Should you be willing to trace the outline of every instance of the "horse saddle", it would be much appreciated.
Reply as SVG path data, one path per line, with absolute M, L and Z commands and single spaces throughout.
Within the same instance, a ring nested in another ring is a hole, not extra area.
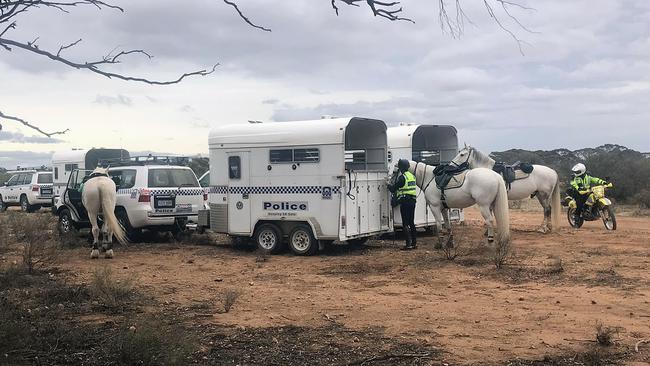
M 528 177 L 533 170 L 533 165 L 529 163 L 524 163 L 518 162 L 514 163 L 516 164 L 508 165 L 502 162 L 498 162 L 493 166 L 493 170 L 502 176 L 506 184 L 506 186 L 509 190 L 511 187 L 511 183 L 517 180 L 524 179 Z
M 435 181 L 437 186 L 440 190 L 452 189 L 461 187 L 464 183 L 468 167 L 463 165 L 459 166 L 455 166 L 447 164 L 437 166 L 434 170 L 435 177 Z

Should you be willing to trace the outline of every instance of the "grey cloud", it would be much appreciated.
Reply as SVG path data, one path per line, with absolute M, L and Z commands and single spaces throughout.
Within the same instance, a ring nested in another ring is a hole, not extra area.
M 52 152 L 41 153 L 28 151 L 0 151 L 0 166 L 9 169 L 14 169 L 18 166 L 32 166 L 51 165 L 51 160 Z
M 32 144 L 55 144 L 63 142 L 63 140 L 42 136 L 27 136 L 19 132 L 0 131 L 0 141 L 11 142 L 9 143 Z
M 95 101 L 92 103 L 107 105 L 105 106 L 111 107 L 115 105 L 121 105 L 131 107 L 133 104 L 132 100 L 130 97 L 119 94 L 120 95 L 114 96 L 101 95 L 97 95 Z

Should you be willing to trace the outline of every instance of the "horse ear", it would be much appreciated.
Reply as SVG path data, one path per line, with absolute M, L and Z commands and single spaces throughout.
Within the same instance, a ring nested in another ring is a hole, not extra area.
M 464 146 L 467 150 L 468 146 L 466 142 L 465 143 L 464 141 Z

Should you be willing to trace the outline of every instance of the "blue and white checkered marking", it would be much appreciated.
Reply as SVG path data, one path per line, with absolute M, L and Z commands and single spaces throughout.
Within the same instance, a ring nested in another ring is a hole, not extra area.
M 235 194 L 322 194 L 323 186 L 276 186 L 254 187 L 250 187 L 236 186 L 232 187 L 224 186 L 211 186 L 209 192 L 215 194 L 228 194 L 226 193 Z M 340 187 L 336 186 L 331 187 L 333 195 L 340 193 Z

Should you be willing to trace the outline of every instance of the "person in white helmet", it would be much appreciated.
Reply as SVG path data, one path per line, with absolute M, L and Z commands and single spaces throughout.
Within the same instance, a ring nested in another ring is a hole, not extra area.
M 574 197 L 576 200 L 577 206 L 575 215 L 577 216 L 581 215 L 585 205 L 593 205 L 593 202 L 590 203 L 588 199 L 591 193 L 591 185 L 603 185 L 608 183 L 605 180 L 591 176 L 586 173 L 586 165 L 579 163 L 572 168 L 573 177 L 574 177 L 570 183 L 574 191 Z

